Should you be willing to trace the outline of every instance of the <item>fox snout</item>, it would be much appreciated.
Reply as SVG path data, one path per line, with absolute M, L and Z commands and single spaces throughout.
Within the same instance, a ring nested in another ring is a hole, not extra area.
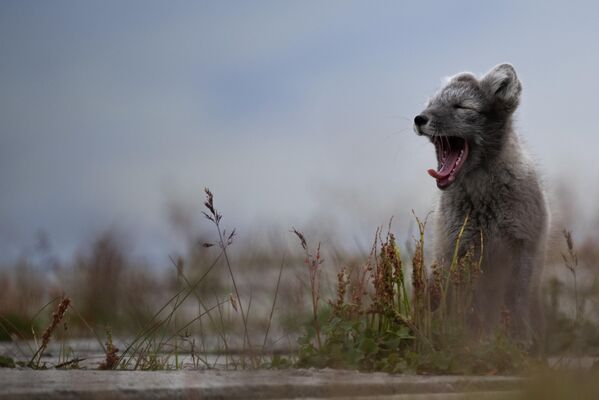
M 421 129 L 422 128 L 429 122 L 429 117 L 423 114 L 418 114 L 414 119 L 414 128 L 416 132 L 418 135 L 422 135 L 423 133 Z
M 429 121 L 427 120 L 429 120 L 427 116 L 420 114 L 421 115 L 417 115 L 414 119 L 414 122 L 417 127 L 424 125 Z

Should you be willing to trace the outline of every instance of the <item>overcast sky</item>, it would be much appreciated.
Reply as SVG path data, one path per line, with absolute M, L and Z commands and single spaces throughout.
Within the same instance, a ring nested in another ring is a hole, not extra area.
M 412 119 L 445 77 L 466 70 L 480 75 L 502 61 L 514 64 L 525 88 L 516 124 L 543 171 L 549 190 L 565 179 L 592 208 L 597 198 L 599 133 L 596 123 L 599 87 L 599 7 L 594 3 L 504 1 L 492 6 L 479 1 L 354 2 L 346 1 L 162 1 L 5 1 L 0 2 L 0 261 L 22 256 L 41 229 L 49 235 L 56 252 L 65 257 L 94 233 L 116 226 L 131 235 L 139 251 L 153 257 L 167 254 L 179 239 L 170 225 L 167 211 L 174 204 L 200 214 L 203 186 L 210 186 L 229 226 L 237 226 L 240 234 L 267 228 L 287 233 L 288 227 L 321 224 L 324 229 L 339 230 L 347 237 L 368 235 L 391 215 L 405 221 L 413 208 L 422 215 L 433 207 L 437 186 L 425 171 L 436 164 L 432 146 L 412 132 Z

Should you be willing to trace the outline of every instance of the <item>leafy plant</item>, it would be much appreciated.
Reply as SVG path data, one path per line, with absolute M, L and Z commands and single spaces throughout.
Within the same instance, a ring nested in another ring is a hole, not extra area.
M 384 237 L 378 229 L 370 255 L 362 267 L 351 271 L 342 268 L 337 277 L 337 297 L 325 307 L 314 310 L 313 320 L 306 325 L 304 334 L 299 339 L 299 352 L 297 365 L 301 367 L 326 367 L 395 372 L 408 371 L 423 373 L 493 373 L 514 371 L 523 367 L 526 361 L 525 352 L 509 340 L 506 327 L 490 338 L 472 334 L 471 312 L 475 285 L 480 274 L 482 247 L 482 236 L 479 249 L 470 248 L 462 254 L 458 251 L 462 234 L 468 222 L 467 217 L 458 236 L 453 258 L 448 268 L 442 269 L 435 265 L 431 265 L 432 277 L 429 279 L 424 257 L 424 242 L 426 221 L 417 220 L 419 232 L 411 262 L 411 285 L 409 285 L 401 254 L 390 225 L 387 233 Z M 312 278 L 315 262 L 322 264 L 319 245 L 316 252 L 317 259 L 311 256 L 304 235 L 294 230 L 306 252 L 306 261 Z

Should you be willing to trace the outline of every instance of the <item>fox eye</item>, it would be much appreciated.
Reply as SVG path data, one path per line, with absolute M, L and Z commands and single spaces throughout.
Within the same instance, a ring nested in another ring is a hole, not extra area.
M 457 103 L 459 104 L 454 104 L 453 107 L 456 110 L 464 110 L 477 111 L 475 108 L 467 104 Z

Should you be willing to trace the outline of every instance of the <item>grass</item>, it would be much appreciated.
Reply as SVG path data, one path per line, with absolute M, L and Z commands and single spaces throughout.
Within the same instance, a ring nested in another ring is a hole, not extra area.
M 502 314 L 502 327 L 493 335 L 473 335 L 469 313 L 482 259 L 474 257 L 483 249 L 471 249 L 460 257 L 456 249 L 449 269 L 442 269 L 427 260 L 426 221 L 414 217 L 418 230 L 412 244 L 402 252 L 390 223 L 386 230 L 378 229 L 369 254 L 362 257 L 346 254 L 336 255 L 337 270 L 325 261 L 326 248 L 319 243 L 311 247 L 305 234 L 296 229 L 291 230 L 300 242 L 301 255 L 284 249 L 276 257 L 247 248 L 232 253 L 236 232 L 222 227 L 223 217 L 216 207 L 213 194 L 207 188 L 203 216 L 212 224 L 214 240 L 195 240 L 187 256 L 172 256 L 168 274 L 158 279 L 142 273 L 146 266 L 133 266 L 115 238 L 101 236 L 88 255 L 80 255 L 65 283 L 72 282 L 71 288 L 52 289 L 53 299 L 31 316 L 27 317 L 26 304 L 10 298 L 0 306 L 0 333 L 21 348 L 21 359 L 2 359 L 2 366 L 26 365 L 32 368 L 77 368 L 84 362 L 100 369 L 157 370 L 191 368 L 222 368 L 229 369 L 307 367 L 347 368 L 374 371 L 456 374 L 488 374 L 521 373 L 537 367 L 537 362 L 509 338 L 509 313 Z M 594 343 L 599 344 L 596 325 L 585 308 L 597 295 L 579 286 L 581 267 L 572 235 L 565 231 L 564 269 L 570 274 L 573 294 L 566 293 L 562 282 L 551 281 L 546 292 L 549 325 L 550 349 L 562 355 L 590 354 Z M 92 337 L 105 354 L 100 360 L 86 360 L 70 347 L 68 337 Z M 30 286 L 41 293 L 23 288 L 29 300 L 41 301 L 44 287 L 32 272 Z M 255 274 L 267 283 L 260 291 L 246 281 Z M 567 312 L 561 304 L 566 297 L 574 300 L 574 313 Z M 54 357 L 45 357 L 52 340 L 59 347 Z M 260 267 L 270 257 L 271 269 Z M 55 311 L 48 318 L 46 309 L 52 305 Z M 22 275 L 19 282 L 26 287 L 28 279 Z M 34 269 L 23 261 L 24 271 Z M 90 287 L 92 297 L 81 288 Z M 5 304 L 19 304 L 11 309 Z M 46 327 L 38 340 L 41 327 Z
M 51 367 L 60 368 L 76 366 L 81 359 L 70 353 L 68 348 L 62 345 L 56 363 L 41 362 L 52 337 L 69 312 L 79 317 L 80 323 L 90 329 L 105 353 L 105 358 L 96 366 L 101 369 L 161 370 L 182 368 L 182 355 L 191 357 L 194 367 L 214 368 L 218 362 L 224 362 L 225 368 L 253 368 L 270 363 L 266 360 L 271 353 L 267 348 L 285 261 L 281 262 L 268 322 L 261 347 L 254 347 L 248 329 L 248 320 L 251 308 L 251 296 L 246 305 L 238 289 L 236 279 L 228 249 L 233 244 L 235 229 L 229 233 L 220 227 L 222 216 L 215 208 L 212 194 L 207 188 L 204 216 L 214 224 L 218 241 L 198 243 L 198 247 L 212 250 L 217 249 L 210 263 L 197 278 L 191 278 L 185 273 L 184 262 L 180 257 L 177 261 L 171 258 L 176 269 L 178 284 L 176 290 L 140 327 L 130 340 L 123 342 L 122 351 L 114 344 L 112 329 L 106 328 L 105 346 L 96 330 L 73 306 L 71 299 L 63 296 L 59 301 L 38 345 L 33 324 L 29 324 L 37 350 L 23 350 L 23 354 L 31 353 L 26 366 L 36 369 Z M 202 285 L 224 261 L 234 291 L 231 295 L 203 290 Z M 15 325 L 9 318 L 3 317 L 0 326 L 6 338 L 27 343 L 28 332 L 21 326 Z M 95 250 L 98 260 L 111 260 L 114 268 L 114 259 L 123 259 L 109 239 L 103 237 Z M 241 347 L 231 348 L 231 336 L 236 330 L 235 320 L 237 316 L 241 322 L 242 336 Z M 186 317 L 185 307 L 189 308 L 192 298 L 197 302 L 197 309 L 192 318 Z M 209 334 L 217 336 L 216 348 L 209 348 L 204 339 Z M 90 309 L 103 310 L 97 313 L 104 318 L 110 309 L 103 305 L 97 307 L 92 304 Z M 208 360 L 213 353 L 220 353 L 212 363 Z M 44 307 L 33 316 L 32 321 L 43 312 Z M 192 335 L 199 327 L 199 338 Z M 123 271 L 118 271 L 114 276 L 121 276 Z M 98 297 L 98 303 L 102 304 L 102 299 Z M 13 365 L 7 361 L 2 365 Z M 56 303 L 55 299 L 46 305 Z
M 481 259 L 473 260 L 474 248 L 461 257 L 455 251 L 451 266 L 445 270 L 432 266 L 432 279 L 428 278 L 424 255 L 426 222 L 416 218 L 419 232 L 411 262 L 411 286 L 390 224 L 385 236 L 378 230 L 368 260 L 359 268 L 353 271 L 341 270 L 337 277 L 337 292 L 335 300 L 319 313 L 314 305 L 313 321 L 300 341 L 299 366 L 351 368 L 369 371 L 408 372 L 452 374 L 483 374 L 514 373 L 522 370 L 526 361 L 525 352 L 510 341 L 505 328 L 492 337 L 474 337 L 469 326 L 468 311 L 472 305 L 474 288 L 480 273 Z M 320 264 L 319 245 L 313 255 L 309 251 L 304 235 L 296 231 L 306 255 L 306 260 L 311 276 L 318 276 Z M 312 299 L 319 299 L 319 285 L 311 285 Z M 458 238 L 457 248 L 468 219 L 466 219 Z

